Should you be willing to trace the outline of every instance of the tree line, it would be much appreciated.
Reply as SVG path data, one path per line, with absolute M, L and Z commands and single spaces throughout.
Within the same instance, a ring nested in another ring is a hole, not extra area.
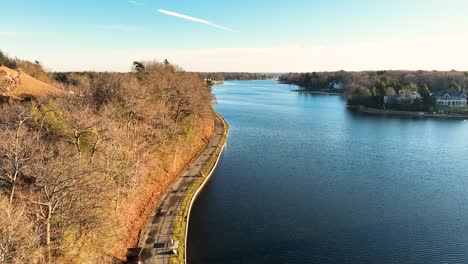
M 204 72 L 206 73 L 198 73 L 203 79 L 207 79 L 216 81 L 235 80 L 262 80 L 271 79 L 275 77 L 273 76 L 277 76 L 277 74 L 269 73 L 258 73 L 236 72 L 214 72 L 210 73 Z
M 346 97 L 350 105 L 362 105 L 380 108 L 384 107 L 384 96 L 391 96 L 408 94 L 414 92 L 418 92 L 421 96 L 420 102 L 414 106 L 415 110 L 428 110 L 433 104 L 430 94 L 440 90 L 449 90 L 460 91 L 468 89 L 468 73 L 456 71 L 375 71 L 354 72 L 340 71 L 336 72 L 291 73 L 280 76 L 279 80 L 284 83 L 298 85 L 302 90 L 307 91 L 336 90 L 334 86 L 338 84 Z
M 138 231 L 145 222 L 145 214 L 150 212 L 152 205 L 183 167 L 205 143 L 212 132 L 214 118 L 211 89 L 198 75 L 185 72 L 176 66 L 167 63 L 149 62 L 137 62 L 132 73 L 46 73 L 38 63 L 31 63 L 45 80 L 66 91 L 68 95 L 41 101 L 11 103 L 0 106 L 0 212 L 0 263 L 102 263 L 117 262 L 123 257 L 126 247 L 132 247 L 136 242 Z M 18 62 L 0 53 L 0 63 L 14 69 L 15 65 L 5 63 L 5 58 Z M 35 74 L 30 69 L 21 69 L 25 72 Z
M 4 52 L 0 49 L 0 66 L 4 66 L 13 69 L 20 69 L 37 79 L 44 82 L 51 82 L 50 75 L 46 72 L 44 70 L 41 64 L 41 62 L 37 61 L 31 62 L 26 60 L 22 60 L 18 58 L 13 58 L 9 56 Z

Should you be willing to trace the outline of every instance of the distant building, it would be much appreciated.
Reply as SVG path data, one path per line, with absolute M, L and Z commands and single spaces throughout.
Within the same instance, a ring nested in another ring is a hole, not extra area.
M 409 91 L 401 90 L 397 96 L 384 96 L 384 103 L 387 104 L 414 104 L 418 102 L 422 99 L 421 95 L 419 93 L 415 91 L 411 92 Z
M 342 90 L 344 89 L 344 84 L 341 82 L 334 81 L 330 83 L 329 84 L 329 88 L 333 89 Z
M 468 106 L 467 105 L 467 98 L 468 98 L 467 94 L 463 91 L 458 91 L 443 90 L 436 92 L 432 95 L 435 101 L 435 104 L 441 106 L 456 107 L 460 107 L 460 108 Z

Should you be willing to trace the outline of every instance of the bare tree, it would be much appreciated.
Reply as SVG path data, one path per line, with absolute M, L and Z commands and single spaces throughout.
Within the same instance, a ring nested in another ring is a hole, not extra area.
M 0 187 L 5 186 L 8 190 L 9 202 L 13 203 L 17 186 L 19 181 L 19 177 L 21 177 L 26 169 L 31 165 L 33 159 L 35 142 L 28 133 L 24 123 L 24 122 L 30 118 L 23 115 L 18 120 L 16 126 L 13 130 L 6 130 L 0 131 L 0 137 L 3 139 L 0 142 Z
M 15 208 L 8 201 L 0 199 L 0 263 L 9 263 L 13 264 L 28 263 L 38 263 L 40 258 L 40 244 L 39 235 L 36 231 L 32 222 L 27 217 L 24 206 L 19 206 Z
M 68 153 L 61 153 L 58 155 L 57 150 L 44 150 L 41 157 L 42 163 L 37 163 L 34 169 L 36 181 L 35 182 L 36 195 L 31 199 L 31 203 L 35 205 L 33 212 L 36 217 L 44 223 L 44 243 L 47 247 L 47 258 L 50 263 L 52 256 L 51 247 L 52 239 L 52 232 L 53 217 L 59 212 L 67 197 L 71 196 L 78 186 L 79 176 L 75 173 L 71 159 Z

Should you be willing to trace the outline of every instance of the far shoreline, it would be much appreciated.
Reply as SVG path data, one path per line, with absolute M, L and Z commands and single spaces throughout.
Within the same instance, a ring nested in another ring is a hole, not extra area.
M 375 115 L 379 115 L 402 116 L 412 117 L 425 118 L 447 119 L 468 120 L 468 115 L 452 114 L 441 114 L 426 112 L 401 111 L 399 110 L 387 110 L 372 108 L 363 108 L 348 106 L 348 109 L 358 112 L 370 114 Z
M 320 95 L 332 95 L 343 96 L 343 93 L 334 92 L 320 91 L 305 90 L 301 90 L 297 89 L 295 90 L 291 90 L 292 92 L 303 93 L 313 94 Z
M 468 115 L 458 114 L 441 114 L 428 112 L 418 111 L 389 110 L 379 109 L 375 108 L 363 107 L 348 106 L 346 107 L 352 111 L 374 115 L 389 116 L 411 117 L 420 118 L 448 119 L 457 120 L 468 120 Z M 328 91 L 305 90 L 299 89 L 293 89 L 295 90 L 290 90 L 291 92 L 311 94 L 315 95 L 332 96 L 344 96 L 343 93 Z

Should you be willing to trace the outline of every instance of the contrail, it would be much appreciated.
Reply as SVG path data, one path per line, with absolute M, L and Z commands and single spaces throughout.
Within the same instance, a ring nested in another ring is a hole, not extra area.
M 186 15 L 173 12 L 161 9 L 158 9 L 157 11 L 164 14 L 180 18 L 182 19 L 191 21 L 207 25 L 213 27 L 223 30 L 232 32 L 236 32 L 236 31 L 213 23 L 209 21 L 198 18 L 193 17 Z

